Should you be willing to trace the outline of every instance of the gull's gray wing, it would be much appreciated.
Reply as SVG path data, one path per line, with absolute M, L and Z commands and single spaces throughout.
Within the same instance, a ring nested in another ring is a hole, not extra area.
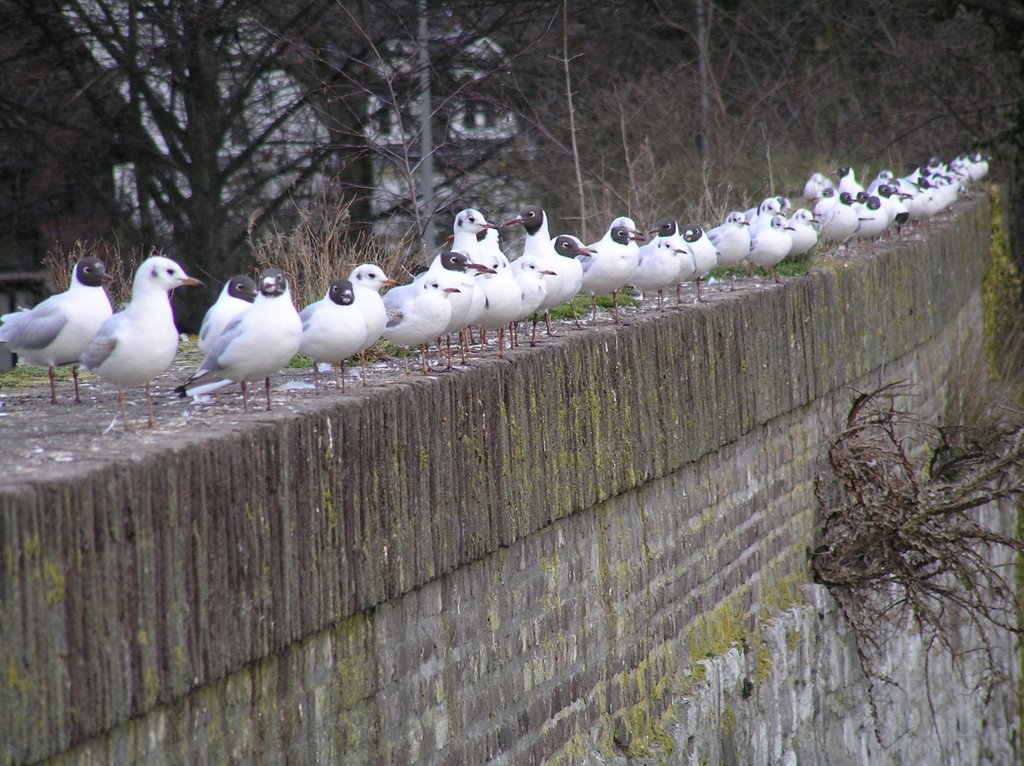
M 116 347 L 117 343 L 116 338 L 112 334 L 102 336 L 98 334 L 82 354 L 80 361 L 85 368 L 90 370 L 94 370 L 103 364 Z
M 391 328 L 398 326 L 404 318 L 404 313 L 400 310 L 388 311 L 388 319 L 386 327 Z
M 205 339 L 210 330 L 212 319 L 214 315 L 213 307 L 211 307 L 204 316 L 200 329 L 198 337 L 199 342 L 202 343 Z
M 27 350 L 35 350 L 44 348 L 53 342 L 68 322 L 68 317 L 58 305 L 41 304 L 34 309 L 22 311 L 6 315 L 4 323 L 0 328 L 0 342 L 5 342 L 16 348 Z

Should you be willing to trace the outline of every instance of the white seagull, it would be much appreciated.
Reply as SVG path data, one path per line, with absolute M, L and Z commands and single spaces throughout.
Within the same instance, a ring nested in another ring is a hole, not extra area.
M 245 275 L 236 275 L 229 278 L 216 301 L 205 314 L 198 337 L 198 347 L 204 354 L 208 353 L 226 325 L 237 315 L 251 306 L 258 292 L 255 280 Z
M 162 256 L 153 256 L 143 261 L 137 269 L 133 280 L 132 297 L 126 308 L 105 320 L 80 358 L 82 365 L 96 374 L 103 380 L 117 385 L 122 419 L 125 430 L 132 430 L 125 411 L 124 388 L 144 384 L 148 410 L 148 427 L 154 428 L 150 381 L 168 370 L 175 358 L 178 346 L 178 335 L 169 298 L 169 291 L 181 286 L 202 284 L 199 280 L 189 277 L 175 261 Z
M 743 213 L 739 211 L 733 211 L 728 214 L 722 224 L 708 231 L 708 236 L 718 252 L 718 262 L 721 267 L 735 267 L 741 265 L 747 258 L 750 247 L 750 229 Z
M 278 268 L 267 268 L 258 276 L 259 293 L 252 305 L 233 319 L 226 327 L 191 377 L 175 390 L 181 394 L 207 392 L 232 382 L 241 383 L 244 410 L 248 411 L 247 383 L 263 380 L 266 398 L 266 410 L 271 411 L 270 377 L 288 364 L 298 351 L 302 334 L 302 321 L 292 302 L 290 289 L 285 274 Z
M 701 281 L 718 263 L 718 253 L 713 243 L 699 224 L 691 224 L 683 231 L 683 238 L 691 252 L 695 267 L 693 278 L 696 284 L 696 302 L 703 302 L 701 295 Z
M 679 284 L 682 265 L 684 260 L 692 262 L 692 255 L 679 234 L 677 222 L 668 216 L 657 221 L 654 229 L 649 233 L 652 238 L 639 248 L 639 263 L 632 277 L 631 284 L 642 294 L 647 291 L 656 291 L 658 296 L 658 311 L 664 311 L 663 299 L 665 288 Z
M 558 252 L 555 246 L 555 240 L 550 237 L 547 215 L 541 207 L 536 205 L 526 205 L 517 216 L 505 222 L 504 226 L 522 225 L 526 232 L 523 248 L 523 256 L 531 256 L 542 269 L 552 272 L 544 282 L 546 296 L 536 311 L 543 312 L 547 333 L 550 337 L 553 333 L 550 321 L 550 309 L 569 301 L 578 293 L 582 279 L 582 266 L 576 261 L 574 256 L 566 259 L 566 252 Z M 535 345 L 536 326 L 537 320 L 535 317 L 531 345 Z
M 777 272 L 777 266 L 789 253 L 792 247 L 792 242 L 787 221 L 783 216 L 777 215 L 772 218 L 769 226 L 758 231 L 752 238 L 749 259 L 754 266 L 770 269 L 775 281 L 780 282 Z
M 647 238 L 636 230 L 636 226 L 631 218 L 623 216 L 614 219 L 601 240 L 588 246 L 595 252 L 583 258 L 584 275 L 581 290 L 590 293 L 592 306 L 592 321 L 596 320 L 597 303 L 596 296 L 611 293 L 613 300 L 614 324 L 620 323 L 617 301 L 618 293 L 630 280 L 639 262 L 639 248 L 636 240 L 643 241 Z
M 523 255 L 511 263 L 513 274 L 522 291 L 522 305 L 520 314 L 515 321 L 524 320 L 537 312 L 547 297 L 548 289 L 548 281 L 557 278 L 557 272 L 544 266 L 543 258 L 533 255 Z M 531 338 L 531 346 L 536 346 L 535 332 L 536 324 L 534 324 L 534 332 Z
M 299 352 L 313 359 L 314 387 L 319 389 L 318 376 L 318 362 L 326 362 L 335 365 L 336 384 L 344 391 L 344 361 L 355 354 L 363 347 L 367 334 L 366 322 L 363 312 L 355 303 L 356 298 L 352 283 L 347 279 L 339 279 L 332 282 L 324 298 L 304 308 L 299 315 L 302 322 L 302 331 Z
M 480 211 L 473 208 L 468 208 L 461 211 L 456 215 L 453 225 L 453 233 L 451 237 L 451 250 L 463 253 L 472 261 L 476 263 L 484 250 L 483 242 L 487 232 L 498 227 L 488 222 Z
M 480 263 L 490 268 L 494 273 L 484 272 L 480 280 L 486 298 L 484 311 L 478 321 L 481 328 L 481 346 L 486 343 L 485 330 L 498 330 L 499 357 L 504 358 L 506 327 L 521 316 L 523 303 L 523 291 L 515 277 L 508 259 L 501 251 L 497 241 L 497 231 L 492 231 L 487 234 L 486 242 L 488 249 L 481 257 Z
M 841 195 L 845 192 L 850 194 L 853 199 L 861 192 L 865 191 L 864 187 L 856 180 L 855 173 L 852 167 L 846 166 L 841 166 L 836 171 L 836 175 L 838 179 L 837 188 L 837 192 Z
M 18 354 L 21 363 L 48 367 L 52 404 L 56 404 L 54 366 L 71 364 L 75 391 L 74 402 L 80 403 L 77 372 L 78 360 L 104 321 L 112 315 L 112 306 L 102 284 L 112 279 L 106 272 L 104 262 L 89 255 L 78 262 L 72 272 L 70 287 L 66 291 L 49 297 L 30 309 L 23 309 L 0 317 L 0 343 L 6 343 L 11 351 Z
M 818 232 L 813 223 L 813 214 L 809 209 L 801 208 L 793 212 L 788 221 L 792 245 L 789 256 L 799 256 L 807 253 L 817 244 Z
M 428 374 L 426 345 L 445 331 L 451 318 L 451 303 L 448 297 L 459 294 L 459 288 L 444 284 L 439 277 L 431 276 L 413 283 L 413 288 L 407 291 L 403 290 L 388 304 L 388 321 L 383 333 L 384 337 L 397 346 L 420 346 L 423 373 Z M 405 371 L 409 375 L 408 356 L 405 356 Z M 397 292 L 393 290 L 387 294 L 386 298 Z
M 849 192 L 839 192 L 838 199 L 819 220 L 820 224 L 820 237 L 827 242 L 841 244 L 845 242 L 855 234 L 859 224 L 857 212 L 852 205 L 853 200 Z
M 563 304 L 568 304 L 577 327 L 579 323 L 572 301 L 580 291 L 583 282 L 584 270 L 579 257 L 592 255 L 595 250 L 584 245 L 580 239 L 573 235 L 563 233 L 552 240 L 552 246 L 555 257 L 546 259 L 550 269 L 557 272 L 557 278 L 552 286 L 551 281 L 547 282 L 548 294 L 540 308 L 545 312 L 545 318 L 548 322 L 550 309 Z M 548 335 L 553 334 L 548 326 Z
M 855 235 L 858 239 L 868 239 L 871 253 L 875 252 L 875 242 L 888 228 L 891 222 L 889 215 L 889 208 L 883 206 L 879 197 L 875 195 L 870 195 L 865 202 L 856 204 L 854 208 L 858 218 L 858 225 Z
M 362 386 L 366 385 L 365 352 L 380 339 L 388 319 L 387 310 L 379 291 L 384 287 L 394 287 L 397 283 L 391 279 L 377 266 L 371 263 L 364 263 L 354 268 L 350 273 L 348 279 L 352 283 L 355 299 L 354 304 L 363 314 L 366 326 L 366 338 L 356 352 L 359 356 L 362 376 Z

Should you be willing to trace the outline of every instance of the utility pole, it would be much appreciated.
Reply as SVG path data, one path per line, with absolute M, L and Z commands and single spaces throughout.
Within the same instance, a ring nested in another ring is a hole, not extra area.
M 419 23 L 418 27 L 420 79 L 420 124 L 421 184 L 420 188 L 422 224 L 422 235 L 427 253 L 434 251 L 436 243 L 434 219 L 434 192 L 432 117 L 430 56 L 429 51 L 429 35 L 427 13 L 427 0 L 419 0 Z
M 699 78 L 698 131 L 698 149 L 702 162 L 706 162 L 709 155 L 710 111 L 710 83 L 707 44 L 709 20 L 708 0 L 695 0 L 697 45 Z

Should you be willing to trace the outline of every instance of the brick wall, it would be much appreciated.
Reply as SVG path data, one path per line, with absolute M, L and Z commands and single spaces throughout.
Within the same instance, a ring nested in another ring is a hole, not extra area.
M 853 387 L 904 378 L 916 385 L 918 412 L 941 413 L 952 350 L 981 335 L 980 280 L 988 249 L 989 205 L 982 197 L 958 207 L 956 219 L 877 258 L 832 259 L 805 278 L 741 293 L 677 314 L 644 317 L 623 328 L 591 328 L 505 362 L 494 360 L 457 375 L 410 380 L 343 399 L 315 401 L 250 425 L 178 435 L 58 476 L 26 476 L 0 485 L 0 670 L 0 763 L 313 763 L 579 763 L 657 753 L 673 763 L 747 761 L 763 751 L 776 760 L 874 747 L 866 738 L 841 734 L 868 710 L 833 615 L 807 580 L 806 550 L 813 544 L 814 484 L 825 442 Z M 830 724 L 821 724 L 821 689 L 806 688 L 806 657 L 834 657 L 845 673 L 821 674 L 849 686 L 846 709 L 829 696 Z M 788 620 L 797 638 L 777 641 L 778 626 Z M 988 739 L 1008 739 L 1003 718 Z M 984 719 L 965 707 L 964 727 Z M 809 704 L 790 688 L 802 679 Z

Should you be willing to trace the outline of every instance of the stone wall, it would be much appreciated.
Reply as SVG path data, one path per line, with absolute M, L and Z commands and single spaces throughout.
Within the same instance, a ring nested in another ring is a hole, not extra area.
M 805 277 L 728 294 L 678 313 L 637 317 L 628 327 L 599 326 L 455 374 L 405 380 L 342 397 L 313 398 L 243 424 L 177 433 L 89 463 L 70 463 L 60 475 L 6 477 L 0 487 L 0 671 L 0 763 L 483 763 L 594 762 L 654 755 L 674 763 L 815 761 L 842 764 L 880 751 L 840 621 L 806 579 L 816 511 L 813 489 L 824 445 L 855 387 L 904 378 L 915 386 L 917 411 L 936 416 L 945 407 L 945 381 L 957 348 L 981 341 L 980 281 L 988 258 L 989 204 L 981 197 L 957 206 L 956 218 L 878 256 L 829 259 Z M 1017 709 L 1002 697 L 999 717 L 968 702 L 952 714 L 972 755 L 1006 752 Z M 920 755 L 906 743 L 932 736 L 923 718 L 914 736 L 895 740 L 884 753 Z

